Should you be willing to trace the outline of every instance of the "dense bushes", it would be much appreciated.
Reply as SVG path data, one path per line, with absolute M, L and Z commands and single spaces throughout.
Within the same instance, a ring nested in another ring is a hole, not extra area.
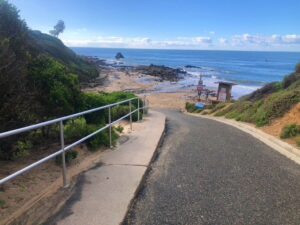
M 105 126 L 105 124 L 88 124 L 85 119 L 82 117 L 67 122 L 64 128 L 66 142 L 73 142 L 82 138 L 92 133 Z M 99 133 L 87 140 L 85 142 L 91 151 L 95 150 L 101 146 L 105 146 L 109 147 L 110 143 L 109 137 L 108 130 Z M 113 128 L 112 130 L 112 145 L 115 145 L 118 136 L 114 130 Z
M 44 146 L 48 143 L 59 140 L 59 125 L 54 125 L 33 131 L 26 135 L 22 135 L 21 139 L 9 139 L 1 140 L 0 155 L 0 159 L 8 160 L 12 160 L 24 157 L 30 154 L 32 149 L 36 149 L 40 146 Z M 105 126 L 108 122 L 108 109 L 97 111 L 75 119 L 69 120 L 65 123 L 64 128 L 65 142 L 70 143 L 80 139 L 89 134 Z M 132 93 L 125 93 L 117 92 L 112 94 L 102 93 L 97 94 L 93 93 L 80 93 L 79 101 L 76 104 L 76 108 L 82 110 L 86 110 L 136 97 Z M 101 146 L 109 146 L 109 140 L 108 131 L 104 131 L 99 133 L 85 142 L 91 151 L 97 149 Z M 117 106 L 112 107 L 111 111 L 112 121 L 117 119 L 129 113 L 128 102 Z M 114 145 L 118 136 L 114 129 L 112 132 L 112 144 Z M 132 111 L 136 109 L 137 104 L 137 100 L 132 100 Z M 132 115 L 133 122 L 137 120 L 137 112 Z M 142 109 L 140 112 L 140 120 L 142 117 Z M 140 100 L 140 107 L 142 107 L 142 101 Z
M 33 104 L 34 106 L 34 113 L 31 113 L 40 120 L 43 118 L 47 118 L 60 116 L 68 114 L 73 113 L 79 109 L 81 104 L 80 95 L 81 95 L 77 75 L 70 73 L 66 67 L 54 59 L 47 56 L 42 55 L 37 57 L 34 61 L 29 64 L 29 84 L 28 84 L 31 90 L 35 97 Z
M 99 107 L 110 104 L 137 97 L 133 93 L 119 92 L 115 92 L 113 93 L 82 93 L 82 105 L 81 110 L 87 110 L 93 108 Z M 85 114 L 85 118 L 88 123 L 108 123 L 108 109 L 104 109 L 106 110 L 102 110 L 102 113 L 97 113 L 97 112 L 86 115 Z M 117 119 L 129 113 L 129 103 L 127 102 L 118 106 L 114 106 L 111 110 L 112 120 Z M 132 100 L 132 111 L 136 109 L 138 105 L 138 100 Z M 133 121 L 137 121 L 137 112 L 133 114 Z M 144 111 L 140 110 L 140 120 L 143 116 L 142 113 Z M 139 98 L 141 108 L 143 106 L 143 102 Z
M 64 133 L 66 142 L 72 142 L 76 140 L 78 140 L 83 137 L 90 133 L 91 131 L 88 126 L 85 119 L 82 117 L 72 120 L 70 120 L 65 124 L 64 129 Z
M 294 137 L 300 134 L 300 125 L 295 124 L 292 124 L 285 126 L 282 130 L 280 137 L 280 138 L 284 139 Z

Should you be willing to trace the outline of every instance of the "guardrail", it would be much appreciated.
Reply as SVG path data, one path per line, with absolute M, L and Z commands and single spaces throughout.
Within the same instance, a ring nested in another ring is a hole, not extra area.
M 143 114 L 145 114 L 148 107 L 148 102 L 145 96 L 142 101 L 144 106 L 140 107 L 140 98 L 133 98 L 100 107 L 70 115 L 51 120 L 33 125 L 1 133 L 0 134 L 0 139 L 21 133 L 33 130 L 50 125 L 54 124 L 59 123 L 60 129 L 60 139 L 61 149 L 58 151 L 41 159 L 10 175 L 0 180 L 0 185 L 1 185 L 23 174 L 57 156 L 61 154 L 62 156 L 62 165 L 63 183 L 64 187 L 68 185 L 67 176 L 67 171 L 65 157 L 65 152 L 95 135 L 108 128 L 109 128 L 109 132 L 110 146 L 112 149 L 112 126 L 116 123 L 128 117 L 130 121 L 130 128 L 132 131 L 132 114 L 138 111 L 138 122 L 140 119 L 140 110 L 143 110 Z M 73 119 L 80 116 L 99 111 L 104 109 L 108 109 L 108 124 L 92 133 L 69 145 L 65 147 L 64 136 L 64 126 L 63 122 L 70 119 Z M 111 109 L 115 106 L 129 102 L 129 113 L 114 121 L 112 121 L 111 114 Z M 134 101 L 137 100 L 138 109 L 132 110 L 132 101 Z

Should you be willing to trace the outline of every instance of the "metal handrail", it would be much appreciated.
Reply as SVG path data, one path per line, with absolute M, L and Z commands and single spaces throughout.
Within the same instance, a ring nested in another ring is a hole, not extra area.
M 109 128 L 110 144 L 111 149 L 112 147 L 112 126 L 116 123 L 130 116 L 130 127 L 132 130 L 132 114 L 138 111 L 138 122 L 140 119 L 140 110 L 143 109 L 143 112 L 148 106 L 148 102 L 146 102 L 146 98 L 144 96 L 143 103 L 143 107 L 140 107 L 140 98 L 133 98 L 100 107 L 88 110 L 78 113 L 70 115 L 47 121 L 33 125 L 1 133 L 0 134 L 0 139 L 6 137 L 36 129 L 57 123 L 61 124 L 60 125 L 60 129 L 61 149 L 29 165 L 22 169 L 17 171 L 10 175 L 0 180 L 0 185 L 1 185 L 32 169 L 45 162 L 61 154 L 62 156 L 62 163 L 63 183 L 64 187 L 68 185 L 67 178 L 67 174 L 65 158 L 65 152 L 95 135 L 108 128 Z M 64 142 L 64 128 L 63 121 L 75 118 L 83 115 L 109 108 L 109 123 L 103 127 L 86 136 L 75 142 L 65 147 Z M 111 121 L 111 108 L 127 102 L 129 102 L 129 113 L 114 121 Z M 132 111 L 132 100 L 138 100 L 138 108 Z
M 78 113 L 66 116 L 51 120 L 39 123 L 34 125 L 28 126 L 22 128 L 16 129 L 9 131 L 1 133 L 0 134 L 0 139 L 6 137 L 20 133 L 28 131 L 49 125 L 62 121 L 78 117 L 79 116 L 87 114 L 94 112 L 111 107 L 124 103 L 137 99 L 139 98 L 132 98 L 127 100 L 126 100 L 111 104 L 88 110 Z

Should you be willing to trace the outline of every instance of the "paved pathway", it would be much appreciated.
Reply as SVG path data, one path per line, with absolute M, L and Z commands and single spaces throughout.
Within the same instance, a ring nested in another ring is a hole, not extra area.
M 133 131 L 129 136 L 129 140 L 115 149 L 104 152 L 101 158 L 101 164 L 97 167 L 84 173 L 80 178 L 74 193 L 60 213 L 59 213 L 49 220 L 47 224 L 51 225 L 55 224 L 60 225 L 118 225 L 123 221 L 130 203 L 133 198 L 138 188 L 146 170 L 150 163 L 164 130 L 165 124 L 165 116 L 159 112 L 150 111 L 149 115 L 147 115 L 142 123 L 133 123 Z
M 215 121 L 188 116 L 175 111 L 164 110 L 168 120 L 167 125 L 167 134 L 157 160 L 153 164 L 144 187 L 137 199 L 132 210 L 126 219 L 125 224 L 159 225 L 178 225 L 182 224 L 191 225 L 209 224 L 214 225 L 244 225 L 248 224 L 259 225 L 300 225 L 300 166 L 270 148 L 251 136 L 235 128 Z

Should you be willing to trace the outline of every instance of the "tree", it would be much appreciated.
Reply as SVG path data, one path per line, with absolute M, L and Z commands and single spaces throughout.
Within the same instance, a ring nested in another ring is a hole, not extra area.
M 55 117 L 62 116 L 68 114 L 74 113 L 79 108 L 80 102 L 80 88 L 77 75 L 71 73 L 64 65 L 60 63 L 56 60 L 46 55 L 40 55 L 33 60 L 32 60 L 28 67 L 29 67 L 29 85 L 30 89 L 35 97 L 34 102 L 34 111 L 39 120 L 43 120 L 43 118 Z
M 20 19 L 18 10 L 12 5 L 5 0 L 0 0 L 0 97 L 0 131 L 11 129 L 17 126 L 21 126 L 26 119 L 29 107 L 26 104 L 28 98 L 26 85 L 27 67 L 28 60 L 30 56 L 28 52 L 28 39 L 27 34 L 28 30 L 25 22 Z
M 64 32 L 65 28 L 65 24 L 63 20 L 59 20 L 55 26 L 54 25 L 54 29 L 49 31 L 50 34 L 56 37 L 58 37 L 59 34 Z

